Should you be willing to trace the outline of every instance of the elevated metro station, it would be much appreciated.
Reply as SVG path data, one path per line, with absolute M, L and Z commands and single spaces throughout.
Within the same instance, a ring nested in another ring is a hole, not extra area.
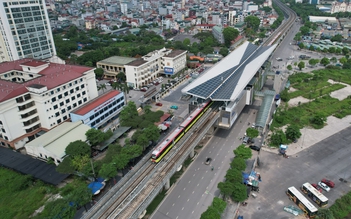
M 259 92 L 265 83 L 267 71 L 265 70 L 269 68 L 269 63 L 267 61 L 277 45 L 265 46 L 259 46 L 246 42 L 245 43 L 226 56 L 223 60 L 217 63 L 207 71 L 191 83 L 181 90 L 183 94 L 192 95 L 194 98 L 191 105 L 195 105 L 199 102 L 209 99 L 216 102 L 222 102 L 221 113 L 217 126 L 221 128 L 228 129 L 232 126 L 246 105 L 251 105 L 253 104 L 255 92 Z M 267 118 L 268 116 L 268 110 L 262 109 L 262 107 L 268 107 L 272 104 L 266 104 L 273 100 L 275 92 L 270 90 L 268 100 L 264 101 L 258 114 L 258 119 L 263 120 L 257 124 L 256 124 L 258 128 L 264 128 L 266 124 L 263 118 Z M 262 115 L 266 113 L 267 115 Z

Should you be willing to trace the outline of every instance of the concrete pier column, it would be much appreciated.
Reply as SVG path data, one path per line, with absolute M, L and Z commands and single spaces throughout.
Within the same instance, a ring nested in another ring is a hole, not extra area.
M 166 182 L 165 186 L 164 186 L 167 191 L 170 187 L 170 180 L 169 178 Z
M 191 150 L 189 157 L 190 155 L 190 158 L 192 158 L 194 157 L 194 150 L 195 149 Z

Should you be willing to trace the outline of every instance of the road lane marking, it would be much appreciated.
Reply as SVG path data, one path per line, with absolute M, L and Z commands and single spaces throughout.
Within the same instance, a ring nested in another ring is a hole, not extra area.
M 202 179 L 204 178 L 203 176 Z
M 183 190 L 187 189 L 186 188 L 185 186 Z
M 186 201 L 189 202 L 189 199 Z
M 192 211 L 192 215 L 194 212 L 195 211 Z
M 177 197 L 180 198 L 180 195 Z
M 174 202 L 172 206 L 176 205 L 175 204 Z
M 170 213 L 168 212 L 165 214 L 168 215 Z
M 182 207 L 182 212 L 184 209 L 184 207 Z
M 193 178 L 195 175 L 196 174 L 193 174 Z
M 197 188 L 199 185 L 200 184 L 197 184 Z
M 197 205 L 199 205 L 199 202 L 197 202 Z
M 191 183 L 191 181 L 187 182 L 190 183 Z
M 194 194 L 194 191 L 191 193 Z

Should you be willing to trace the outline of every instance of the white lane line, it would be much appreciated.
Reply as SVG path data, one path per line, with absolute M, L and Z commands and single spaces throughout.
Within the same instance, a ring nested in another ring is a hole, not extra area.
M 187 182 L 190 183 L 191 183 L 191 181 Z
M 180 198 L 180 195 L 177 197 Z
M 189 199 L 186 201 L 189 202 Z
M 197 205 L 199 205 L 199 202 L 197 202 Z
M 182 210 L 184 210 L 184 207 L 182 207 Z
M 194 191 L 191 193 L 194 194 Z
M 192 211 L 192 215 L 194 212 L 195 211 Z
M 193 178 L 195 175 L 196 174 L 193 174 Z
M 175 204 L 174 202 L 172 206 L 176 205 Z
M 187 189 L 186 188 L 185 186 L 183 190 Z
M 170 213 L 168 212 L 165 214 L 168 215 Z
M 197 188 L 199 185 L 200 184 L 197 184 Z

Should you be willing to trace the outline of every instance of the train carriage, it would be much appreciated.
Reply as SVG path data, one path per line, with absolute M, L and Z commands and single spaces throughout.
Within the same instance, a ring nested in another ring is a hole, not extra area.
M 203 114 L 211 106 L 213 102 L 209 100 L 203 103 L 197 108 L 181 123 L 179 127 L 172 131 L 172 133 L 168 135 L 164 141 L 160 143 L 152 153 L 151 161 L 157 163 L 166 155 L 169 151 L 184 135 L 198 120 Z

